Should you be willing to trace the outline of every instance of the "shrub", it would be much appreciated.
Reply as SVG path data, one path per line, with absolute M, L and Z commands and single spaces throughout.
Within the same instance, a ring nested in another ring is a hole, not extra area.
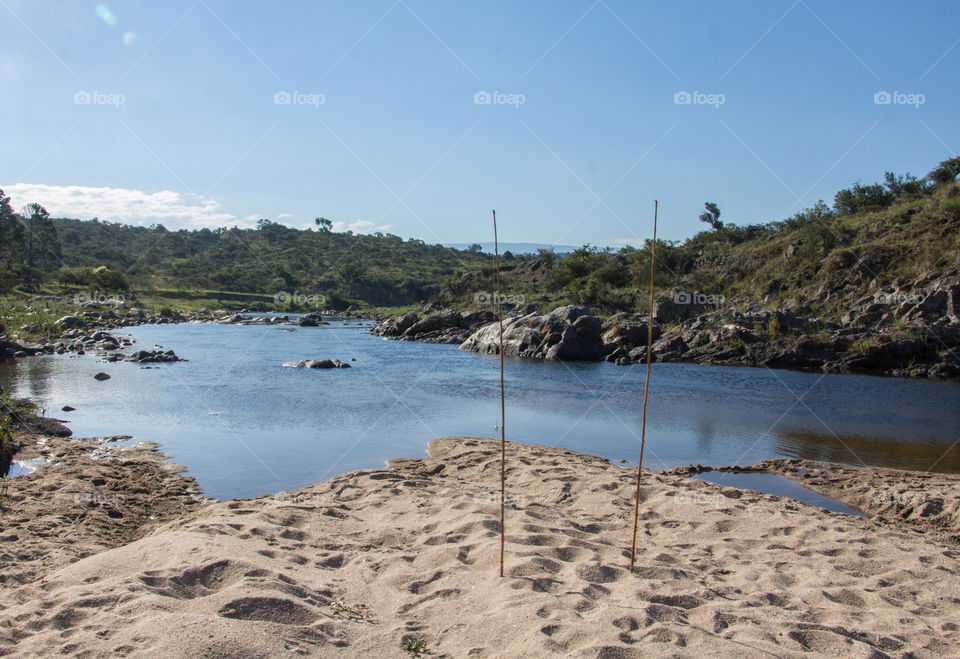
M 960 220 L 960 197 L 952 197 L 941 202 L 939 210 L 952 220 Z

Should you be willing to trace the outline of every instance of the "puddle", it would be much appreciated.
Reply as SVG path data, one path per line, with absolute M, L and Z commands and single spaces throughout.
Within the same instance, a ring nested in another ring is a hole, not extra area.
M 796 482 L 778 474 L 756 473 L 709 472 L 695 475 L 694 478 L 720 485 L 742 489 L 748 489 L 777 496 L 791 498 L 806 504 L 824 508 L 830 511 L 861 517 L 865 515 L 841 502 L 822 495 L 806 488 Z
M 11 462 L 7 474 L 8 478 L 29 474 L 35 471 L 37 466 L 46 462 L 39 460 L 30 460 L 28 461 L 17 461 Z

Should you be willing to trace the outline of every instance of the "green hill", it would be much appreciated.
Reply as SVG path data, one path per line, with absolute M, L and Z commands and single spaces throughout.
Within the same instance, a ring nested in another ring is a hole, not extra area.
M 161 226 L 146 228 L 107 222 L 49 218 L 41 207 L 33 205 L 22 214 L 15 214 L 0 191 L 0 292 L 24 295 L 94 291 L 102 295 L 123 292 L 242 303 L 256 300 L 269 306 L 290 308 L 289 301 L 322 299 L 328 307 L 362 306 L 399 307 L 430 301 L 457 308 L 486 303 L 495 287 L 493 257 L 473 249 L 459 250 L 385 234 L 363 235 L 330 232 L 327 221 L 320 221 L 316 230 L 296 230 L 262 219 L 256 229 L 211 229 L 169 231 Z M 803 314 L 840 317 L 854 301 L 885 287 L 902 291 L 960 274 L 960 157 L 942 163 L 924 179 L 887 173 L 884 183 L 854 186 L 838 192 L 831 207 L 822 202 L 784 221 L 742 226 L 722 221 L 720 209 L 710 202 L 701 218 L 710 228 L 681 243 L 661 241 L 657 244 L 657 288 L 684 289 L 702 297 L 797 311 Z M 585 246 L 563 257 L 541 250 L 537 256 L 503 255 L 503 291 L 516 306 L 545 310 L 567 302 L 594 304 L 600 312 L 646 308 L 650 273 L 650 244 L 613 251 Z

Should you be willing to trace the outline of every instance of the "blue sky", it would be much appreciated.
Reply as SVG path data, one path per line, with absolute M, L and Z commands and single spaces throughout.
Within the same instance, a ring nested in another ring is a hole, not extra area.
M 603 245 L 640 244 L 651 230 L 652 199 L 661 201 L 660 237 L 680 240 L 699 230 L 703 202 L 718 202 L 725 220 L 741 224 L 782 219 L 856 181 L 874 182 L 888 169 L 922 175 L 959 150 L 960 3 L 839 3 L 816 0 L 709 3 L 700 2 L 544 1 L 466 3 L 413 0 L 350 2 L 268 3 L 189 0 L 101 3 L 0 0 L 1 105 L 0 185 L 18 206 L 37 200 L 57 215 L 179 227 L 251 225 L 259 216 L 301 227 L 324 215 L 341 230 L 383 231 L 436 243 L 490 240 L 489 210 L 496 207 L 503 241 Z M 878 92 L 900 92 L 888 104 L 874 102 Z

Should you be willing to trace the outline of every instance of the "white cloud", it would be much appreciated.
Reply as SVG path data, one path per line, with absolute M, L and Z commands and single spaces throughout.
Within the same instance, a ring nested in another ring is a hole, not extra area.
M 130 47 L 137 41 L 137 35 L 134 31 L 130 31 L 123 34 L 123 42 L 125 46 Z
M 388 232 L 392 227 L 392 225 L 377 225 L 373 222 L 368 220 L 357 220 L 349 223 L 342 221 L 334 221 L 332 224 L 332 230 L 335 232 L 344 232 L 348 230 L 358 234 L 369 234 L 377 232 Z
M 1 187 L 10 196 L 13 207 L 17 209 L 34 202 L 42 204 L 53 217 L 88 219 L 97 217 L 103 221 L 118 222 L 143 226 L 160 223 L 170 229 L 196 229 L 204 227 L 211 228 L 230 225 L 253 226 L 258 216 L 249 216 L 240 220 L 235 215 L 225 212 L 218 201 L 196 195 L 183 195 L 177 192 L 166 190 L 152 193 L 134 189 L 102 187 L 66 186 L 20 183 Z
M 276 216 L 276 220 L 280 220 L 289 218 L 293 217 L 293 215 L 289 213 L 281 213 Z

